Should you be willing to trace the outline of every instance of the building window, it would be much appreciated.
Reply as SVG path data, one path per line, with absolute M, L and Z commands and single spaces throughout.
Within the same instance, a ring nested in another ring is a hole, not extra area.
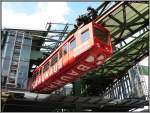
M 56 53 L 52 58 L 51 62 L 51 66 L 53 66 L 58 60 L 58 54 Z
M 83 43 L 89 39 L 90 37 L 90 35 L 89 30 L 87 30 L 82 33 L 81 34 L 81 43 Z
M 17 72 L 17 70 L 10 70 L 11 73 L 16 74 Z
M 74 38 L 70 43 L 70 51 L 74 49 L 76 46 L 76 40 Z
M 9 83 L 10 83 L 14 84 L 15 82 L 15 78 L 9 78 Z

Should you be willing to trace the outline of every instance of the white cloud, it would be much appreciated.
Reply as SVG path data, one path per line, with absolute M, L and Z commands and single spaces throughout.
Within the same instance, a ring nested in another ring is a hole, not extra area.
M 70 12 L 70 10 L 66 2 L 38 2 L 37 5 L 37 10 L 33 14 L 29 13 L 31 14 L 16 12 L 12 9 L 4 7 L 2 7 L 2 27 L 5 28 L 14 28 L 27 29 L 31 29 L 44 30 L 45 28 L 46 23 L 51 21 L 52 22 L 61 22 L 66 23 L 64 16 L 69 14 Z

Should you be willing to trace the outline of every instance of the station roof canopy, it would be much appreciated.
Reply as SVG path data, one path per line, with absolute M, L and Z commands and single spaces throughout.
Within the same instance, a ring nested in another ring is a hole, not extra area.
M 149 25 L 149 7 L 148 2 L 105 2 L 96 9 L 99 10 L 99 16 L 96 20 L 96 22 L 101 24 L 105 27 L 111 32 L 112 36 L 113 54 L 111 58 L 107 60 L 104 64 L 97 69 L 90 72 L 84 77 L 86 81 L 91 79 L 94 77 L 101 77 L 99 83 L 111 79 L 117 78 L 125 75 L 129 69 L 139 62 L 147 56 L 149 55 L 148 49 L 149 47 L 148 41 L 149 37 L 148 27 Z M 101 86 L 101 88 L 103 87 L 105 83 Z M 90 84 L 95 84 L 94 82 Z M 112 81 L 109 80 L 111 83 Z

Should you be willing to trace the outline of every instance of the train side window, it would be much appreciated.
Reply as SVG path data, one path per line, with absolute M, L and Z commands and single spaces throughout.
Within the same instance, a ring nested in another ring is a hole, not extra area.
M 51 66 L 53 66 L 58 60 L 58 54 L 56 53 L 52 58 L 51 62 Z
M 94 29 L 94 33 L 96 37 L 96 38 L 100 39 L 102 42 L 107 43 L 108 41 L 108 37 L 109 33 L 108 32 L 104 32 L 97 28 Z
M 74 38 L 70 43 L 70 51 L 74 49 L 76 46 L 76 40 Z
M 59 51 L 59 59 L 63 56 L 63 52 L 61 48 Z
M 37 71 L 33 73 L 33 75 L 35 78 L 38 74 L 38 71 Z
M 90 38 L 90 35 L 89 30 L 87 30 L 82 33 L 81 34 L 81 41 L 82 43 L 86 41 Z
M 39 69 L 35 74 L 35 76 L 38 76 L 39 72 Z
M 43 73 L 47 71 L 49 67 L 49 62 L 45 64 L 43 68 Z
M 42 73 L 42 69 L 40 69 L 39 74 L 40 76 Z
M 67 54 L 68 50 L 67 47 L 67 43 L 64 47 L 64 55 Z

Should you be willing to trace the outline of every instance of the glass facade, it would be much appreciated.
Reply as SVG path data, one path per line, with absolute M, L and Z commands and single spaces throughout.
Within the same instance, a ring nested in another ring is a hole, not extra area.
M 146 97 L 147 100 L 148 94 L 148 75 L 143 75 L 139 73 L 140 71 L 139 69 L 141 68 L 141 71 L 145 71 L 142 68 L 144 66 L 136 65 L 134 66 L 130 69 L 129 69 L 127 74 L 126 72 L 126 76 L 121 77 L 121 79 L 115 81 L 112 87 L 109 87 L 105 94 L 105 97 L 109 98 L 120 99 L 133 98 L 137 98 Z M 149 68 L 145 66 L 146 70 L 147 69 Z
M 9 87 L 22 88 L 26 88 L 27 83 L 28 73 L 29 66 L 30 56 L 32 41 L 31 36 L 23 32 L 17 31 L 8 31 L 8 35 L 4 38 L 7 38 L 6 42 L 4 46 L 4 50 L 1 51 L 3 51 L 2 56 L 2 86 Z
M 8 33 L 8 34 L 5 46 L 4 45 L 4 50 L 1 52 L 3 52 L 2 55 L 2 76 L 8 76 L 9 72 L 9 67 L 11 60 L 13 52 L 14 44 L 14 40 L 15 42 L 14 38 L 15 37 L 10 34 L 12 33 Z M 8 65 L 5 65 L 6 64 Z

